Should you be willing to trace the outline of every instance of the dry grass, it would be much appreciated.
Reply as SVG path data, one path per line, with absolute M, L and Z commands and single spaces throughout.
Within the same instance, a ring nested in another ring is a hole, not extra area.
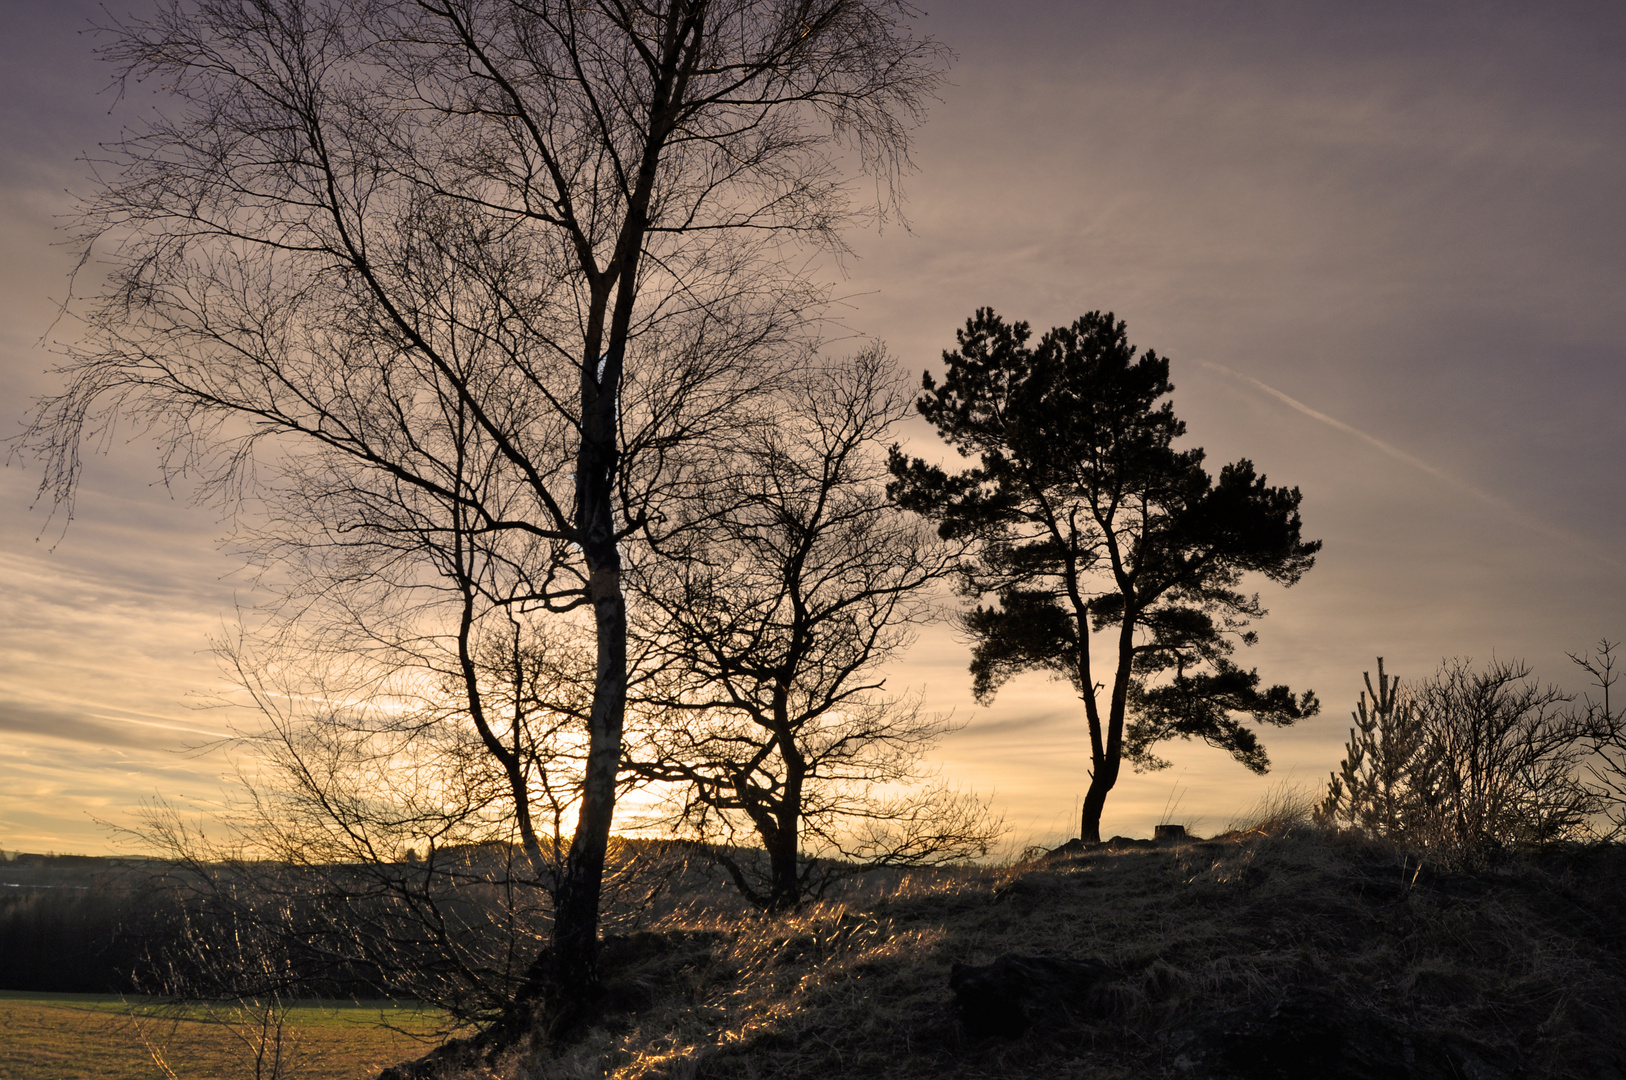
M 785 919 L 747 918 L 699 925 L 674 921 L 611 950 L 613 1019 L 570 1046 L 529 1045 L 477 1075 L 529 1080 L 596 1077 L 743 1080 L 845 1076 L 1006 1078 L 1212 1075 L 1192 1066 L 1193 1041 L 1222 1021 L 1263 1015 L 1294 988 L 1312 988 L 1425 1046 L 1448 1044 L 1483 1077 L 1626 1077 L 1626 1046 L 1617 1021 L 1626 1014 L 1626 933 L 1619 916 L 1626 899 L 1626 856 L 1612 848 L 1520 859 L 1478 874 L 1438 874 L 1389 849 L 1330 836 L 1305 827 L 1293 805 L 1278 805 L 1246 832 L 1167 849 L 1093 852 L 993 870 L 917 875 L 872 901 L 822 905 Z M 986 963 L 1005 953 L 1102 958 L 1118 975 L 1089 1003 L 1010 1040 L 967 1038 L 954 1017 L 946 981 L 952 962 Z
M 1290 783 L 1282 783 L 1274 786 L 1263 794 L 1255 804 L 1226 826 L 1226 835 L 1257 834 L 1275 835 L 1309 826 L 1324 795 L 1324 790 Z

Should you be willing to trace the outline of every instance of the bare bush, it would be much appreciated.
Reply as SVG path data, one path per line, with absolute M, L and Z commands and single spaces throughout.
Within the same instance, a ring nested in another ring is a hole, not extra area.
M 1523 663 L 1496 661 L 1480 672 L 1461 659 L 1444 663 L 1434 676 L 1408 691 L 1380 669 L 1379 685 L 1361 696 L 1345 759 L 1333 778 L 1319 812 L 1321 820 L 1361 832 L 1417 844 L 1452 859 L 1471 860 L 1490 850 L 1511 845 L 1540 844 L 1583 836 L 1603 802 L 1582 780 L 1581 771 L 1597 729 L 1590 712 L 1573 707 L 1573 698 L 1553 686 L 1542 687 Z
M 1585 770 L 1592 782 L 1589 786 L 1602 805 L 1600 813 L 1607 823 L 1606 832 L 1614 839 L 1626 833 L 1626 707 L 1615 708 L 1611 701 L 1611 688 L 1620 677 L 1613 671 L 1618 642 L 1601 639 L 1595 652 L 1590 654 L 1569 654 L 1572 661 L 1590 675 L 1598 694 L 1595 699 L 1589 691 L 1583 698 L 1587 718 L 1592 729 L 1592 751 L 1585 764 Z
M 1486 671 L 1475 673 L 1465 660 L 1449 663 L 1419 690 L 1419 710 L 1439 771 L 1433 826 L 1438 844 L 1462 850 L 1484 844 L 1543 843 L 1579 835 L 1598 803 L 1577 776 L 1591 732 L 1585 716 L 1569 707 L 1573 698 L 1550 686 L 1543 689 L 1523 663 L 1493 662 Z

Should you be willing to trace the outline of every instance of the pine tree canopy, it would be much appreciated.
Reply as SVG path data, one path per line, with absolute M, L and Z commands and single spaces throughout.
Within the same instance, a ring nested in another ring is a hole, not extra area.
M 1230 661 L 1236 643 L 1253 644 L 1252 622 L 1265 614 L 1257 593 L 1242 591 L 1243 577 L 1253 572 L 1288 587 L 1312 567 L 1321 543 L 1302 538 L 1299 489 L 1270 486 L 1246 458 L 1209 473 L 1202 448 L 1178 448 L 1187 426 L 1173 413 L 1168 359 L 1128 344 L 1125 323 L 1097 310 L 1045 334 L 1033 346 L 1027 322 L 1008 323 L 984 307 L 957 333 L 958 349 L 945 353 L 942 383 L 925 373 L 917 408 L 948 444 L 977 465 L 955 473 L 892 449 L 893 498 L 936 521 L 943 536 L 976 541 L 962 574 L 966 593 L 985 601 L 964 617 L 975 644 L 971 666 L 976 697 L 986 704 L 1009 678 L 1026 671 L 1043 670 L 1071 683 L 1089 712 L 1097 777 L 1124 753 L 1139 767 L 1162 767 L 1151 748 L 1170 737 L 1204 739 L 1258 773 L 1269 767 L 1266 753 L 1246 721 L 1281 726 L 1316 713 L 1314 693 L 1260 686 L 1259 675 Z M 1091 666 L 1091 635 L 1108 637 L 1110 666 Z M 1103 716 L 1095 699 L 1099 689 L 1110 689 Z

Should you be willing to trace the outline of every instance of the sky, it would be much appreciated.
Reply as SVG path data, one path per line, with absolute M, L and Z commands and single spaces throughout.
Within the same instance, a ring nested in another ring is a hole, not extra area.
M 1264 584 L 1260 643 L 1237 658 L 1270 681 L 1317 691 L 1323 715 L 1265 737 L 1274 768 L 1259 778 L 1202 744 L 1174 744 L 1168 771 L 1124 775 L 1106 805 L 1103 834 L 1148 835 L 1159 820 L 1218 832 L 1280 784 L 1318 788 L 1340 758 L 1364 670 L 1425 677 L 1446 657 L 1525 659 L 1543 679 L 1582 690 L 1567 656 L 1626 631 L 1626 29 L 1626 9 L 1610 4 L 1109 2 L 931 3 L 920 25 L 956 52 L 948 83 L 916 137 L 906 225 L 850 234 L 837 314 L 846 333 L 880 338 L 911 371 L 935 367 L 957 328 L 981 305 L 1042 330 L 1103 309 L 1127 321 L 1130 341 L 1170 357 L 1174 407 L 1214 466 L 1248 456 L 1272 482 L 1302 489 L 1305 535 L 1325 541 L 1316 567 L 1290 591 Z M 110 852 L 143 804 L 159 796 L 205 817 L 232 797 L 231 757 L 197 750 L 241 720 L 207 704 L 229 684 L 208 649 L 256 599 L 222 547 L 220 514 L 159 483 L 153 446 L 119 433 L 89 460 L 70 527 L 36 499 L 39 464 L 13 456 L 0 473 L 0 850 Z M 49 342 L 72 340 L 73 321 L 55 319 L 74 260 L 58 227 L 90 175 L 82 160 L 137 113 L 112 95 L 85 28 L 98 6 L 78 0 L 10 0 L 0 71 L 0 436 L 21 431 L 30 399 L 56 387 Z M 967 644 L 945 624 L 928 629 L 888 675 L 964 725 L 932 757 L 946 779 L 985 795 L 1006 821 L 1012 847 L 1073 836 L 1089 758 L 1081 707 L 1065 686 L 1031 675 L 1008 684 L 988 708 L 971 702 Z M 915 421 L 910 444 L 925 448 L 934 436 Z

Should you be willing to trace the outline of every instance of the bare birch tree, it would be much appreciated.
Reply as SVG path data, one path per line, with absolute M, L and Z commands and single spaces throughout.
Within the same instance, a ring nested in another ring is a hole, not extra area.
M 598 903 L 620 760 L 628 675 L 624 558 L 700 476 L 688 449 L 771 384 L 823 299 L 793 245 L 840 248 L 839 229 L 857 214 L 841 166 L 860 168 L 879 178 L 874 214 L 890 211 L 912 124 L 939 77 L 941 49 L 911 33 L 902 0 L 590 0 L 162 0 L 151 18 L 113 24 L 104 55 L 119 67 L 127 96 L 156 83 L 158 105 L 98 167 L 101 179 L 83 208 L 80 242 L 108 276 L 84 305 L 88 332 L 68 352 L 63 393 L 40 404 L 29 440 L 48 460 L 44 489 L 70 505 L 82 446 L 124 416 L 161 433 L 167 470 L 200 477 L 202 491 L 241 510 L 262 556 L 299 561 L 307 584 L 289 617 L 321 605 L 360 640 L 405 663 L 432 652 L 461 675 L 470 721 L 485 743 L 474 654 L 490 620 L 581 615 L 596 652 L 580 807 L 555 902 L 550 983 L 581 992 L 595 986 Z M 508 799 L 525 831 L 526 778 L 510 769 Z M 377 620 L 365 601 L 387 593 L 388 615 Z

